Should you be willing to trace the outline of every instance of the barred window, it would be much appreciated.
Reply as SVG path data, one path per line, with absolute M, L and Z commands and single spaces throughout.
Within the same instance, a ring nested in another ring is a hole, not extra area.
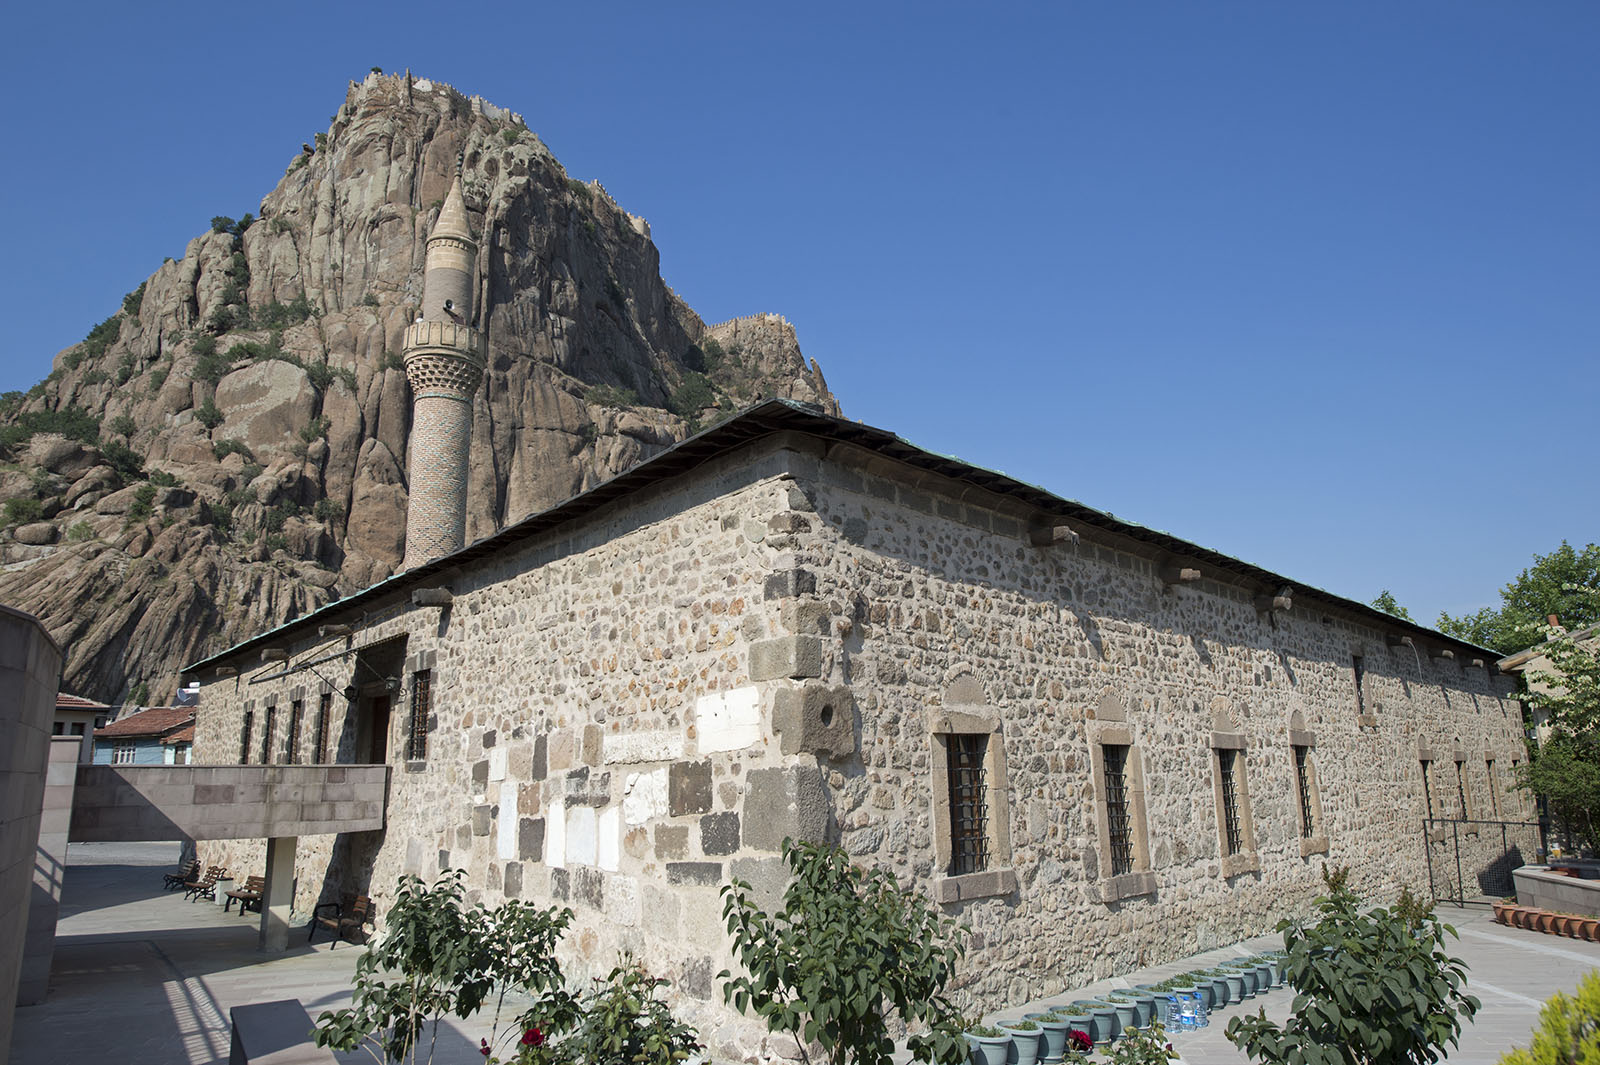
M 289 724 L 285 747 L 285 763 L 290 764 L 298 764 L 299 740 L 303 715 L 303 701 L 296 699 L 291 704 L 291 708 Z
M 1364 677 L 1364 657 L 1359 655 L 1353 655 L 1352 660 L 1356 706 L 1358 715 L 1363 715 L 1367 712 L 1364 703 L 1363 681 Z
M 1472 811 L 1469 805 L 1464 776 L 1464 762 L 1456 760 L 1455 765 L 1460 816 L 1461 820 L 1470 820 L 1472 816 Z
M 988 739 L 986 734 L 950 734 L 946 747 L 950 813 L 951 851 L 951 876 L 983 871 L 988 861 L 986 783 L 984 777 L 984 763 Z
M 1293 749 L 1296 779 L 1300 805 L 1301 838 L 1310 840 L 1315 834 L 1315 821 L 1309 761 L 1309 747 L 1296 744 Z
M 1127 764 L 1129 747 L 1122 745 L 1102 745 L 1106 801 L 1106 811 L 1111 860 L 1111 875 L 1118 876 L 1131 872 L 1134 866 L 1127 777 Z
M 1430 774 L 1431 762 L 1425 759 L 1420 761 L 1422 784 L 1423 785 L 1425 817 L 1431 820 L 1434 815 L 1431 794 L 1431 787 Z
M 250 710 L 246 710 L 243 716 L 240 737 L 240 751 L 239 760 L 240 764 L 248 764 L 251 744 L 254 713 Z
M 260 749 L 261 754 L 260 759 L 261 764 L 272 764 L 272 747 L 274 728 L 275 706 L 267 706 L 265 711 L 261 744 Z
M 1498 792 L 1498 785 L 1496 777 L 1496 764 L 1494 759 L 1486 759 L 1485 765 L 1489 796 L 1491 800 L 1491 811 L 1494 819 L 1498 819 L 1500 815 L 1500 810 Z
M 332 699 L 331 693 L 322 693 L 320 697 L 319 708 L 317 716 L 313 755 L 315 764 L 324 764 L 328 762 L 327 750 Z
M 424 760 L 427 754 L 428 717 L 431 711 L 431 670 L 419 670 L 414 673 L 411 699 L 409 732 L 405 756 L 409 760 Z
M 1239 751 L 1232 749 L 1218 749 L 1217 752 L 1222 801 L 1224 854 L 1230 856 L 1241 853 L 1243 849 L 1238 800 L 1238 787 L 1236 773 Z

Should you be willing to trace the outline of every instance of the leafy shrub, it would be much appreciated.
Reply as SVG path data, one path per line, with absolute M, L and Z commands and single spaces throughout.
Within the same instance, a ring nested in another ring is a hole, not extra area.
M 86 411 L 74 406 L 68 406 L 53 410 L 27 411 L 20 414 L 12 424 L 0 427 L 0 445 L 13 449 L 25 444 L 35 433 L 56 433 L 84 443 L 94 443 L 100 434 L 100 422 Z
M 509 147 L 515 144 L 518 138 L 518 131 L 510 129 L 501 130 L 501 137 L 505 145 Z
M 320 392 L 325 390 L 332 381 L 335 375 L 333 370 L 325 363 L 311 362 L 303 365 L 311 385 Z
M 263 539 L 263 547 L 269 553 L 282 550 L 286 551 L 288 546 L 287 536 L 280 532 L 266 533 Z
M 125 384 L 133 376 L 134 368 L 134 358 L 131 352 L 124 355 L 119 361 L 115 375 L 115 382 L 119 387 Z
M 124 296 L 122 304 L 122 312 L 130 317 L 137 317 L 142 306 L 142 301 L 147 283 L 142 281 L 138 288 Z
M 1252 1059 L 1273 1063 L 1303 1062 L 1358 1063 L 1365 1065 L 1409 1065 L 1438 1061 L 1446 1044 L 1457 1045 L 1463 1021 L 1474 1017 L 1480 1001 L 1466 992 L 1465 965 L 1443 951 L 1445 936 L 1457 933 L 1407 893 L 1393 911 L 1380 907 L 1362 911 L 1360 898 L 1347 886 L 1348 868 L 1330 872 L 1325 865 L 1322 873 L 1329 893 L 1315 901 L 1320 918 L 1312 925 L 1287 920 L 1278 924 L 1286 942 L 1286 981 L 1298 991 L 1285 1026 L 1267 1020 L 1264 1010 L 1256 1016 L 1231 1018 L 1225 1035 Z
M 226 354 L 218 353 L 214 347 L 197 359 L 192 375 L 194 379 L 215 385 L 231 370 L 234 363 L 233 353 L 239 346 L 237 345 Z
M 6 500 L 3 510 L 4 520 L 7 525 L 15 525 L 39 520 L 43 513 L 43 506 L 40 501 L 29 496 L 18 496 Z
M 79 521 L 68 528 L 66 535 L 68 540 L 72 542 L 79 542 L 86 541 L 94 537 L 93 527 L 86 521 Z
M 685 375 L 683 380 L 673 391 L 668 402 L 668 408 L 674 413 L 686 419 L 696 417 L 703 409 L 717 405 L 716 395 L 710 381 L 704 374 L 691 371 Z
M 198 357 L 202 357 L 214 354 L 217 349 L 217 342 L 215 337 L 208 335 L 202 335 L 195 340 L 191 349 L 192 353 Z
M 431 1056 L 438 1020 L 449 1016 L 468 1018 L 496 995 L 495 1033 L 498 1037 L 498 1011 L 508 991 L 535 999 L 534 1005 L 519 1018 L 519 1031 L 537 1027 L 541 1018 L 549 1028 L 570 1025 L 576 1008 L 564 987 L 554 947 L 572 919 L 571 910 L 540 909 L 520 900 L 509 900 L 495 910 L 465 905 L 461 869 L 440 876 L 431 889 L 415 876 L 402 876 L 389 910 L 387 935 L 367 948 L 357 962 L 350 1008 L 320 1013 L 313 1035 L 317 1045 L 348 1052 L 368 1043 L 376 1059 L 391 1061 Z
M 354 393 L 356 389 L 356 375 L 354 369 L 347 367 L 341 367 L 334 370 L 334 374 L 346 387 L 350 391 Z
M 95 385 L 106 382 L 109 379 L 108 374 L 101 370 L 95 369 L 86 373 L 82 379 L 82 384 L 87 385 Z
M 231 232 L 236 224 L 234 220 L 228 216 L 213 216 L 210 223 L 212 233 L 224 233 Z
M 1545 798 L 1550 815 L 1561 832 L 1592 850 L 1600 843 L 1600 738 L 1592 732 L 1575 732 L 1559 727 L 1552 731 L 1538 747 L 1530 761 L 1515 768 L 1518 785 Z
M 391 352 L 386 352 L 380 363 L 380 370 L 403 370 L 404 366 L 404 361 L 399 353 Z
M 141 475 L 143 471 L 143 457 L 123 443 L 116 441 L 101 441 L 99 446 L 106 463 L 124 477 L 130 479 Z
M 214 456 L 219 462 L 231 454 L 241 454 L 248 460 L 253 459 L 253 454 L 243 441 L 231 438 L 217 441 L 213 445 Z
M 198 518 L 201 524 L 215 527 L 225 535 L 231 528 L 233 517 L 233 507 L 224 502 L 213 503 L 203 500 L 199 505 L 198 512 Z
M 139 486 L 135 491 L 135 497 L 127 512 L 127 519 L 130 523 L 148 518 L 153 513 L 153 502 L 158 489 L 154 485 L 146 483 Z
M 170 372 L 166 367 L 163 367 L 152 370 L 148 376 L 149 386 L 152 391 L 159 391 L 164 384 Z
M 223 413 L 216 405 L 211 397 L 207 397 L 195 413 L 196 419 L 209 431 L 214 429 L 224 421 L 225 417 Z
M 567 180 L 567 186 L 569 191 L 574 197 L 586 202 L 591 198 L 591 189 L 587 184 L 577 179 L 569 177 Z
M 282 327 L 301 323 L 314 315 L 315 309 L 302 290 L 286 304 L 275 300 L 269 303 L 256 314 L 256 321 L 263 326 L 274 327 Z
M 157 469 L 150 473 L 148 479 L 150 483 L 159 487 L 178 487 L 182 483 L 179 478 L 167 471 Z
M 632 959 L 625 959 L 579 1001 L 577 1026 L 551 1050 L 557 1061 L 578 1063 L 629 1062 L 669 1063 L 685 1061 L 702 1048 L 693 1029 L 676 1021 L 666 1004 L 655 995 L 668 981 L 650 975 Z
M 584 396 L 586 403 L 602 406 L 630 409 L 638 405 L 638 396 L 632 389 L 606 384 L 596 384 L 587 389 Z
M 1516 1048 L 1500 1058 L 1498 1065 L 1564 1065 L 1568 1063 L 1590 1063 L 1600 1059 L 1600 971 L 1591 970 L 1580 979 L 1573 998 L 1557 991 L 1542 1007 L 1538 1024 L 1528 1049 Z
M 82 348 L 68 356 L 67 363 L 69 369 L 75 369 L 84 357 L 98 359 L 120 335 L 122 317 L 120 313 L 114 314 L 92 328 L 86 337 Z
M 337 523 L 344 517 L 344 508 L 342 504 L 327 498 L 318 499 L 313 508 L 313 516 L 320 521 Z
M 793 875 L 779 912 L 768 916 L 750 901 L 750 885 L 736 880 L 722 889 L 724 921 L 733 939 L 735 953 L 749 975 L 722 974 L 724 997 L 742 1012 L 752 1008 L 772 1030 L 790 1032 L 799 1042 L 821 1044 L 831 1065 L 888 1065 L 894 1046 L 887 1015 L 893 1009 L 909 1027 L 926 1026 L 908 1039 L 914 1060 L 954 1065 L 967 1060 L 961 1020 L 943 992 L 962 954 L 955 922 L 939 914 L 919 893 L 902 891 L 892 874 L 880 868 L 865 870 L 851 865 L 843 850 L 785 839 L 782 853 Z
M 376 293 L 369 291 L 362 297 L 361 305 L 368 307 L 376 307 L 380 306 L 380 300 Z
M 10 390 L 0 395 L 0 418 L 9 418 L 15 415 L 26 398 L 25 393 L 17 390 Z
M 148 682 L 140 681 L 131 688 L 127 700 L 131 704 L 138 706 L 148 705 L 150 694 Z

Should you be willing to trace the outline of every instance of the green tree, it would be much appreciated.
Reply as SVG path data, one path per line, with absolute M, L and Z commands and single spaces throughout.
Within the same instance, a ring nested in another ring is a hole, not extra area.
M 831 1065 L 887 1065 L 894 1048 L 887 1017 L 894 1010 L 915 1033 L 908 1042 L 915 1060 L 955 1065 L 968 1058 L 961 1020 L 943 992 L 962 954 L 956 922 L 939 914 L 919 893 L 903 891 L 889 871 L 855 867 L 840 849 L 784 840 L 783 855 L 793 875 L 778 913 L 768 915 L 751 902 L 749 884 L 736 880 L 722 889 L 724 918 L 746 976 L 721 972 L 725 1001 L 761 1016 L 772 1030 L 791 1033 L 801 1045 L 819 1044 Z
M 1538 746 L 1529 762 L 1517 767 L 1517 784 L 1547 798 L 1547 807 L 1559 833 L 1600 853 L 1600 747 L 1592 736 L 1580 736 L 1558 729 Z
M 1383 589 L 1370 605 L 1377 609 L 1396 617 L 1409 621 L 1414 621 L 1408 610 L 1397 602 L 1395 597 L 1389 589 Z
M 1523 649 L 1540 640 L 1540 632 L 1549 615 L 1556 615 L 1563 625 L 1574 629 L 1600 620 L 1600 600 L 1589 594 L 1600 589 L 1600 546 L 1592 543 L 1577 550 L 1564 540 L 1557 549 L 1546 555 L 1534 555 L 1533 563 L 1501 590 L 1501 605 L 1456 617 L 1441 612 L 1436 626 L 1447 634 L 1509 654 Z
M 1363 911 L 1361 900 L 1347 885 L 1348 869 L 1329 872 L 1324 865 L 1323 875 L 1329 893 L 1315 901 L 1319 917 L 1312 925 L 1288 920 L 1278 924 L 1285 940 L 1287 982 L 1297 990 L 1288 1020 L 1282 1026 L 1267 1019 L 1264 1012 L 1229 1020 L 1225 1035 L 1252 1059 L 1279 1065 L 1413 1065 L 1441 1060 L 1447 1044 L 1457 1046 L 1463 1020 L 1470 1021 L 1480 1005 L 1466 990 L 1466 966 L 1445 952 L 1445 935 L 1456 936 L 1455 930 L 1405 892 L 1393 910 L 1378 907 Z

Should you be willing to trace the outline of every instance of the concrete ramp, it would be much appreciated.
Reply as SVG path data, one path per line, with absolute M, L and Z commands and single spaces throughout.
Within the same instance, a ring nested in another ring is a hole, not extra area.
M 315 765 L 145 766 L 79 765 L 69 835 L 71 842 L 164 841 L 185 836 L 197 840 L 232 839 L 267 839 L 376 830 L 385 826 L 389 770 L 388 765 Z

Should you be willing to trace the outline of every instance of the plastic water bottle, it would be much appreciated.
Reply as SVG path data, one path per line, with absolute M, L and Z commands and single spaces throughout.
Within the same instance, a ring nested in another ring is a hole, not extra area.
M 1196 1028 L 1203 1028 L 1209 1026 L 1209 1011 L 1205 1003 L 1203 996 L 1197 993 L 1196 997 L 1197 1001 L 1196 1012 Z
M 1195 995 L 1185 994 L 1181 997 L 1180 1018 L 1180 1029 L 1184 1031 L 1193 1031 L 1196 1027 L 1196 1017 L 1194 1005 Z
M 1174 1031 L 1185 1031 L 1182 1019 L 1182 1004 L 1178 995 L 1170 992 L 1166 997 L 1169 1004 L 1168 1011 L 1169 1028 Z

